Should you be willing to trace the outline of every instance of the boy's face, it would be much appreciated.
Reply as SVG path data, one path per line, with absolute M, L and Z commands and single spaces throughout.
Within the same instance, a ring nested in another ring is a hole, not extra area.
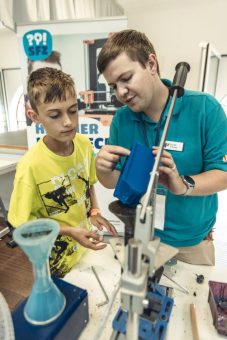
M 111 61 L 107 66 L 103 74 L 108 83 L 115 91 L 118 100 L 125 105 L 129 106 L 133 112 L 138 112 L 142 111 L 146 113 L 152 105 L 152 102 L 155 91 L 154 88 L 155 80 L 157 76 L 155 56 L 151 54 L 145 68 L 137 61 L 132 61 L 125 52 L 120 54 L 117 58 Z
M 31 119 L 36 123 L 41 123 L 44 127 L 48 136 L 48 138 L 58 142 L 66 143 L 71 142 L 75 135 L 78 124 L 78 110 L 76 96 L 75 97 L 67 93 L 65 101 L 54 100 L 54 102 L 46 103 L 42 103 L 37 106 L 37 112 L 32 111 Z

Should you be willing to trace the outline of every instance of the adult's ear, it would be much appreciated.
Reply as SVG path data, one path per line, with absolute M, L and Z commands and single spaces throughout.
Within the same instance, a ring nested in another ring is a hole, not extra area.
M 38 113 L 32 109 L 30 108 L 28 108 L 26 112 L 27 116 L 35 123 L 40 123 L 40 118 Z
M 155 54 L 153 54 L 151 53 L 148 58 L 148 61 L 151 72 L 152 75 L 153 73 L 153 75 L 157 73 L 157 60 Z

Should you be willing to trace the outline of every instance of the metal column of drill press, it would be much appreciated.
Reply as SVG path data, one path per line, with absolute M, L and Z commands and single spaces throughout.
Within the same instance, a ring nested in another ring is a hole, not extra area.
M 128 311 L 126 328 L 127 332 L 127 338 L 132 340 L 137 339 L 137 335 L 139 326 L 139 317 L 143 312 L 143 307 L 142 303 L 146 296 L 147 276 L 148 265 L 142 261 L 142 242 L 134 239 L 130 239 L 128 243 L 127 252 L 126 256 L 128 261 L 122 276 L 122 285 L 121 296 L 122 306 Z
M 161 340 L 165 338 L 166 326 L 172 306 L 171 300 L 166 302 L 162 298 L 162 293 L 160 293 L 160 312 L 167 312 L 163 314 L 166 322 L 164 327 L 162 324 L 157 333 L 153 327 L 153 323 L 152 319 L 148 320 L 148 325 L 151 331 L 143 333 L 146 327 L 143 323 L 141 316 L 148 308 L 150 303 L 149 301 L 152 293 L 155 293 L 155 300 L 160 292 L 151 284 L 151 280 L 155 272 L 155 258 L 160 244 L 160 240 L 154 237 L 154 217 L 156 205 L 156 195 L 159 173 L 158 169 L 172 115 L 177 97 L 181 97 L 184 93 L 184 86 L 187 74 L 191 67 L 186 63 L 182 62 L 177 65 L 172 87 L 170 89 L 170 94 L 172 98 L 170 106 L 156 158 L 150 178 L 146 193 L 141 200 L 141 204 L 137 204 L 134 237 L 126 247 L 126 253 L 124 271 L 122 276 L 121 285 L 122 310 L 119 310 L 113 322 L 114 331 L 111 339 L 125 339 L 129 340 L 146 339 Z M 164 304 L 164 311 L 161 310 Z
M 155 260 L 159 246 L 159 239 L 155 238 L 150 240 L 152 220 L 151 206 L 147 208 L 146 223 L 141 222 L 139 218 L 141 211 L 141 205 L 138 205 L 136 216 L 136 230 L 142 227 L 143 242 L 135 237 L 130 239 L 125 249 L 125 265 L 121 280 L 121 303 L 122 309 L 120 308 L 113 322 L 113 327 L 114 331 L 112 335 L 111 339 L 128 339 L 132 340 L 143 339 L 155 340 L 164 338 L 173 303 L 173 300 L 165 295 L 161 288 L 150 279 L 155 277 Z M 176 254 L 176 252 L 170 254 Z

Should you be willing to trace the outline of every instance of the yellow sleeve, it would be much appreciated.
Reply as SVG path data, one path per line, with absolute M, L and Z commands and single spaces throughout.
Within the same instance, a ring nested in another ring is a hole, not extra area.
M 33 211 L 34 203 L 34 199 L 37 195 L 32 188 L 32 187 L 27 185 L 23 180 L 19 180 L 15 179 L 14 183 L 14 187 L 10 200 L 10 202 L 8 214 L 8 220 L 10 224 L 14 227 L 17 227 L 26 222 L 29 220 L 34 219 L 36 218 Z

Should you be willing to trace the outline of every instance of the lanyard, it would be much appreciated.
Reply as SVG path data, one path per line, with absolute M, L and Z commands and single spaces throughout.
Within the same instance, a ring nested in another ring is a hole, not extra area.
M 160 138 L 160 134 L 161 126 L 165 111 L 169 101 L 170 95 L 168 95 L 168 97 L 166 101 L 165 105 L 160 116 L 160 118 L 157 124 L 156 130 L 156 134 L 154 146 L 158 146 L 158 143 Z M 142 125 L 143 133 L 146 145 L 149 147 L 149 143 L 147 135 L 146 127 L 145 126 L 145 122 L 142 116 L 141 115 L 141 119 Z

